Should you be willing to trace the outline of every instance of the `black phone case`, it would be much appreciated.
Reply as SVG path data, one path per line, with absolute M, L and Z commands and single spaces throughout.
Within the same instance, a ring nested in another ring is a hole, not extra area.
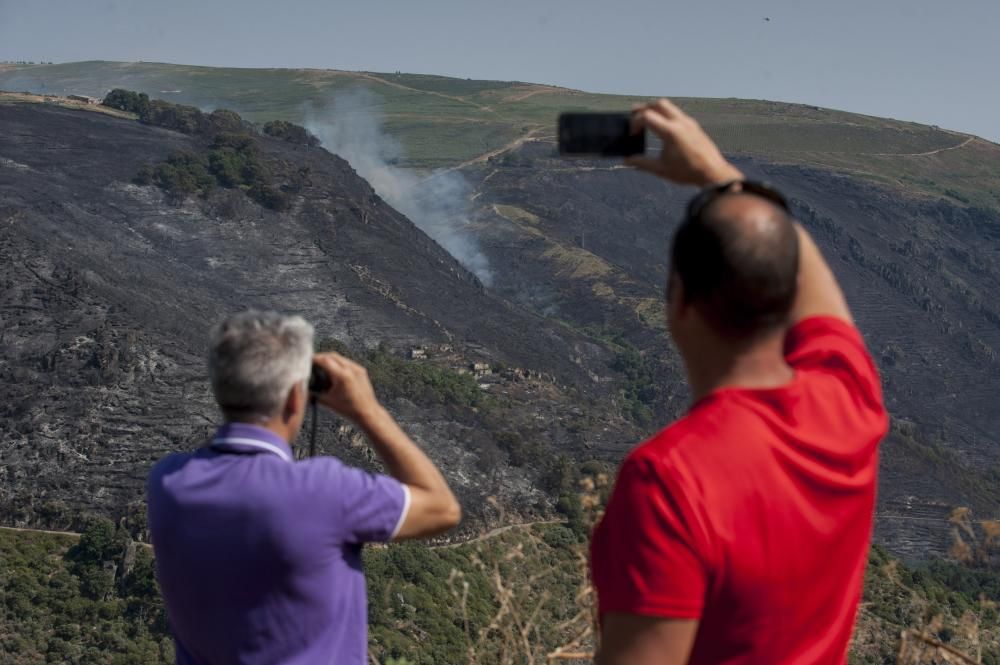
M 627 113 L 564 113 L 559 116 L 558 134 L 560 155 L 586 155 L 606 157 L 619 157 L 645 153 L 645 132 L 631 133 L 631 115 Z

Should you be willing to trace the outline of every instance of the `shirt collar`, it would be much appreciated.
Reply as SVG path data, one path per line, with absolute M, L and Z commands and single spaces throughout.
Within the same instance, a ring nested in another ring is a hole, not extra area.
M 218 429 L 211 443 L 211 448 L 224 452 L 247 453 L 267 453 L 275 455 L 287 462 L 293 461 L 294 457 L 288 443 L 275 433 L 262 427 L 247 423 L 234 422 L 225 424 Z

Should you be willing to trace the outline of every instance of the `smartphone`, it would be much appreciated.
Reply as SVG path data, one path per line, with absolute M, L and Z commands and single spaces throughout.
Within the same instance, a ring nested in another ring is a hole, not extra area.
M 645 132 L 631 133 L 631 113 L 564 113 L 560 114 L 558 127 L 559 151 L 561 155 L 584 155 L 606 157 L 628 156 L 645 152 Z

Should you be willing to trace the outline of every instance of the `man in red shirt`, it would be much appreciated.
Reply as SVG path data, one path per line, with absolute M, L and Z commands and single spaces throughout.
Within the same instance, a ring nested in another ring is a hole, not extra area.
M 671 335 L 683 357 L 694 399 L 688 414 L 630 452 L 622 466 L 603 519 L 594 532 L 591 553 L 601 626 L 600 665 L 844 663 L 859 601 L 871 532 L 877 477 L 877 447 L 888 426 L 878 376 L 836 280 L 808 233 L 792 220 L 779 193 L 743 179 L 694 120 L 666 99 L 635 110 L 635 130 L 649 129 L 664 141 L 660 158 L 634 158 L 631 164 L 671 181 L 706 188 L 693 201 L 674 239 L 668 294 L 668 318 Z

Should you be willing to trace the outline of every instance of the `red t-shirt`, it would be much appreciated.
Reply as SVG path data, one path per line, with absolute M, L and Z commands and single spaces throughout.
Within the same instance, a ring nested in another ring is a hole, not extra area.
M 804 320 L 788 332 L 785 360 L 796 370 L 792 383 L 775 389 L 721 388 L 698 402 L 687 415 L 632 451 L 625 459 L 603 519 L 594 532 L 591 548 L 593 580 L 598 594 L 599 614 L 624 613 L 670 618 L 701 619 L 690 663 L 760 664 L 844 663 L 859 601 L 871 531 L 877 476 L 877 446 L 887 427 L 878 374 L 857 329 L 842 320 L 826 317 Z

